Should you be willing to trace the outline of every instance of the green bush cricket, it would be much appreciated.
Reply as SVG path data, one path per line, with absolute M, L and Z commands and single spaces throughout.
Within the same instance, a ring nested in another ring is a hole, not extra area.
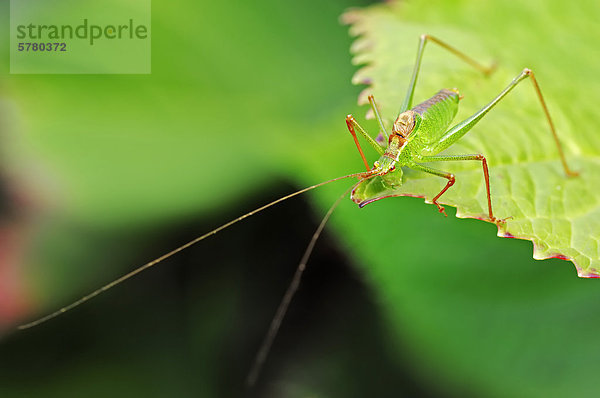
M 393 124 L 391 133 L 387 132 L 373 96 L 368 98 L 382 132 L 375 140 L 370 136 L 350 114 L 345 119 L 367 171 L 339 177 L 313 185 L 280 198 L 243 215 L 145 264 L 74 302 L 50 314 L 32 322 L 19 326 L 19 329 L 26 329 L 40 324 L 74 308 L 114 286 L 242 220 L 285 200 L 329 183 L 352 177 L 357 177 L 359 181 L 338 198 L 322 220 L 305 251 L 295 274 L 279 306 L 253 364 L 247 380 L 248 386 L 255 383 L 289 305 L 298 287 L 312 250 L 327 221 L 341 200 L 351 191 L 351 199 L 361 207 L 378 200 L 401 195 L 393 191 L 402 184 L 402 166 L 448 179 L 446 185 L 431 201 L 445 215 L 444 209 L 438 202 L 439 198 L 455 183 L 454 174 L 430 167 L 424 163 L 469 160 L 480 161 L 482 165 L 488 208 L 487 220 L 496 224 L 502 224 L 507 219 L 499 219 L 493 214 L 487 160 L 483 154 L 450 155 L 439 155 L 469 131 L 503 98 L 520 82 L 530 77 L 558 150 L 566 175 L 575 177 L 577 173 L 569 169 L 555 128 L 533 72 L 526 68 L 510 82 L 508 86 L 489 103 L 465 120 L 449 128 L 456 114 L 461 97 L 456 89 L 443 89 L 426 101 L 412 107 L 414 92 L 426 43 L 432 41 L 485 74 L 491 73 L 494 68 L 481 65 L 457 49 L 430 35 L 421 35 L 416 60 L 407 92 L 398 116 Z M 379 154 L 380 158 L 370 167 L 358 140 L 356 129 Z
M 503 223 L 493 215 L 487 160 L 482 154 L 474 154 L 447 156 L 437 154 L 449 147 L 468 132 L 473 127 L 507 94 L 520 82 L 530 77 L 556 144 L 566 174 L 571 177 L 578 174 L 569 169 L 555 128 L 533 72 L 526 68 L 493 100 L 470 117 L 447 130 L 458 109 L 458 103 L 461 97 L 456 89 L 443 89 L 429 99 L 412 108 L 414 91 L 425 46 L 428 40 L 440 45 L 483 72 L 488 75 L 494 68 L 485 68 L 461 52 L 432 36 L 421 35 L 416 62 L 406 96 L 399 115 L 393 125 L 391 134 L 387 133 L 373 97 L 368 98 L 379 123 L 383 136 L 388 141 L 386 149 L 370 136 L 356 121 L 351 115 L 345 119 L 368 171 L 362 176 L 363 179 L 353 191 L 352 198 L 361 207 L 376 200 L 396 196 L 393 192 L 393 188 L 402 184 L 402 170 L 399 166 L 403 166 L 442 177 L 448 180 L 447 184 L 432 200 L 441 213 L 445 210 L 437 201 L 455 182 L 455 177 L 450 173 L 429 167 L 421 163 L 450 161 L 471 160 L 481 161 L 487 194 L 489 222 Z M 356 128 L 381 156 L 372 169 L 369 167 L 356 136 Z

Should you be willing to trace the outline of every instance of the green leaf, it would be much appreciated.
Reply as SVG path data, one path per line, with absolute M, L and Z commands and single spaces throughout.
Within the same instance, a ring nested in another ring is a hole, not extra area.
M 464 96 L 455 123 L 471 115 L 497 95 L 525 67 L 531 68 L 535 73 L 555 123 L 570 167 L 580 172 L 580 177 L 566 178 L 556 146 L 531 83 L 524 80 L 460 141 L 442 153 L 449 154 L 483 153 L 489 162 L 494 215 L 508 220 L 498 228 L 498 236 L 532 240 L 534 245 L 533 256 L 537 260 L 557 257 L 574 261 L 580 277 L 599 277 L 600 272 L 600 136 L 594 127 L 599 124 L 595 106 L 600 98 L 597 81 L 587 71 L 598 70 L 598 57 L 592 58 L 585 49 L 591 35 L 578 13 L 567 13 L 550 29 L 543 24 L 552 16 L 531 7 L 516 7 L 508 19 L 488 18 L 477 34 L 468 34 L 465 25 L 477 23 L 478 18 L 467 20 L 460 10 L 478 7 L 466 4 L 450 9 L 417 2 L 409 6 L 402 4 L 383 5 L 346 13 L 345 20 L 352 25 L 351 33 L 358 36 L 352 48 L 355 64 L 365 64 L 354 76 L 354 83 L 369 85 L 359 96 L 359 103 L 366 104 L 369 93 L 374 95 L 388 124 L 397 116 L 413 67 L 420 34 L 433 34 L 485 64 L 498 63 L 498 68 L 490 77 L 486 77 L 447 51 L 432 43 L 427 44 L 413 104 L 426 100 L 442 88 L 457 87 Z M 487 197 L 480 162 L 449 162 L 434 166 L 456 174 L 456 184 L 441 197 L 440 202 L 457 208 L 457 217 L 486 219 Z M 393 193 L 430 199 L 444 187 L 446 179 L 409 170 L 405 174 L 405 183 Z M 536 27 L 524 33 L 516 22 L 524 20 Z M 574 70 L 573 65 L 585 65 L 586 71 Z M 419 20 L 436 21 L 425 25 Z

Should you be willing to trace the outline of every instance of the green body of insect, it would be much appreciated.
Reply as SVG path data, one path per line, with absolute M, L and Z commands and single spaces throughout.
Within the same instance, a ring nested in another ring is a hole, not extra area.
M 417 161 L 422 159 L 422 154 L 436 154 L 436 147 L 441 137 L 452 121 L 458 110 L 459 95 L 456 90 L 443 89 L 430 99 L 418 105 L 412 109 L 401 113 L 395 121 L 389 138 L 387 147 L 380 158 L 369 172 L 382 178 L 366 178 L 353 191 L 352 198 L 360 207 L 387 196 L 376 196 L 382 191 L 393 190 L 402 184 L 402 170 L 399 166 L 416 167 Z

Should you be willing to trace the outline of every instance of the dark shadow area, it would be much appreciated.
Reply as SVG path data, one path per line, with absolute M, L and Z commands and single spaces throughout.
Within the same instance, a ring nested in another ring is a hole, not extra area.
M 315 249 L 299 291 L 292 304 L 255 389 L 245 390 L 244 381 L 271 319 L 304 250 L 320 219 L 303 199 L 294 199 L 247 220 L 207 240 L 80 307 L 41 326 L 9 336 L 0 346 L 0 389 L 7 392 L 3 397 L 29 396 L 146 397 L 239 397 L 306 396 L 309 392 L 331 397 L 426 397 L 439 396 L 414 380 L 409 363 L 396 363 L 378 308 L 348 257 L 326 230 Z M 212 217 L 166 227 L 136 255 L 138 265 L 163 253 L 198 235 L 240 215 L 241 211 L 250 210 L 292 191 L 293 187 L 281 186 L 235 210 L 216 214 Z

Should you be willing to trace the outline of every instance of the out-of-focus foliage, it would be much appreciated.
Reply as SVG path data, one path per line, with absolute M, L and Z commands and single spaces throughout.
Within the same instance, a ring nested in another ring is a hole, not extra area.
M 52 309 L 129 269 L 272 198 L 273 182 L 283 180 L 301 187 L 363 168 L 344 123 L 346 113 L 363 114 L 354 104 L 359 89 L 351 85 L 350 40 L 337 18 L 350 3 L 343 2 L 153 2 L 153 73 L 149 76 L 1 76 L 2 96 L 10 101 L 12 132 L 10 169 L 44 193 L 38 204 L 21 277 L 28 283 L 27 300 L 41 312 Z M 348 199 L 332 217 L 330 232 L 343 255 L 357 264 L 378 307 L 359 301 L 360 289 L 348 290 L 343 300 L 317 295 L 313 300 L 321 315 L 296 307 L 276 345 L 262 383 L 272 396 L 452 396 L 531 397 L 594 396 L 600 317 L 592 304 L 600 298 L 594 281 L 579 280 L 567 263 L 559 260 L 533 261 L 530 242 L 494 238 L 494 225 L 442 216 L 420 199 L 388 199 L 360 210 Z M 230 231 L 217 236 L 168 263 L 39 328 L 5 337 L 0 346 L 0 388 L 3 397 L 40 396 L 235 396 L 289 277 L 276 278 L 270 272 L 296 262 L 312 232 L 297 226 L 307 215 L 287 212 L 284 204 L 274 220 L 263 214 Z M 406 3 L 400 13 L 406 24 L 451 40 L 461 35 L 477 46 L 474 56 L 497 60 L 508 76 L 527 65 L 536 71 L 561 130 L 573 116 L 593 120 L 594 71 L 558 53 L 556 48 L 587 54 L 586 66 L 598 59 L 593 41 L 597 11 L 554 3 L 417 2 Z M 348 187 L 341 181 L 310 196 L 319 215 Z M 325 280 L 321 293 L 342 291 L 332 256 L 310 262 L 308 272 L 332 268 L 335 276 Z M 439 80 L 433 45 L 426 55 L 421 82 Z M 473 73 L 466 83 L 476 79 L 482 90 L 497 91 L 507 83 L 497 75 L 486 81 Z M 578 29 L 557 35 L 550 30 L 568 15 L 579 16 Z M 417 35 L 408 40 L 399 37 L 397 47 L 407 47 L 411 57 L 397 61 L 405 70 L 413 63 Z M 518 96 L 529 91 L 524 87 L 502 107 L 521 114 Z M 166 276 L 179 260 L 191 263 L 173 279 Z M 555 110 L 559 95 L 571 98 L 567 109 Z M 276 285 L 271 302 L 255 297 Z M 551 80 L 571 64 L 572 76 Z M 310 321 L 293 321 L 295 313 L 308 313 Z M 8 5 L 3 5 L 2 25 L 8 25 Z M 306 338 L 293 341 L 290 332 Z M 364 126 L 375 132 L 374 122 Z M 0 63 L 7 72 L 8 59 Z

